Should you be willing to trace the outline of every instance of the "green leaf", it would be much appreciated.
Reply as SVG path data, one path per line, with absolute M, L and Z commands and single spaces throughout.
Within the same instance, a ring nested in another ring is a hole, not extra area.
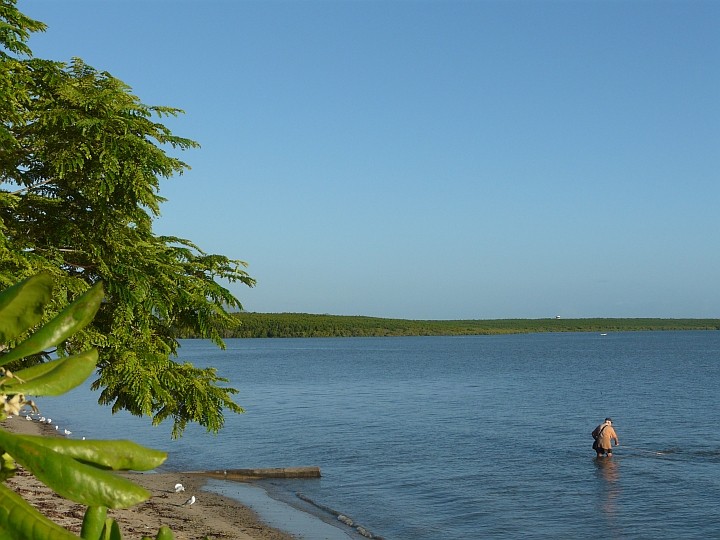
M 155 540 L 174 540 L 174 535 L 172 531 L 169 527 L 165 526 L 161 526 L 159 530 Z
M 46 272 L 42 272 L 11 287 L 0 293 L 0 343 L 6 343 L 30 329 L 40 321 L 43 313 L 44 306 L 51 300 L 53 284 L 52 276 Z
M 107 508 L 103 506 L 89 506 L 86 510 L 83 521 L 80 536 L 84 540 L 100 540 L 107 514 Z
M 21 378 L 24 382 L 16 383 L 14 379 L 4 385 L 4 392 L 9 393 L 22 393 L 26 395 L 41 396 L 54 396 L 61 395 L 83 383 L 93 372 L 97 362 L 98 355 L 97 350 L 93 349 L 73 356 L 34 366 L 14 373 L 15 377 Z
M 7 453 L 1 450 L 0 451 L 4 453 L 0 456 L 0 480 L 3 481 L 14 476 L 17 470 L 17 466 L 15 460 Z
M 93 286 L 38 331 L 8 353 L 0 358 L 0 365 L 46 350 L 60 343 L 76 332 L 83 328 L 92 321 L 104 296 L 102 282 Z
M 145 471 L 154 469 L 161 465 L 167 458 L 167 453 L 165 452 L 144 447 L 132 441 L 120 440 L 90 440 L 78 441 L 56 437 L 47 437 L 27 435 L 17 436 L 58 453 L 88 464 L 114 470 L 126 470 Z
M 38 479 L 63 497 L 88 506 L 105 506 L 109 508 L 126 508 L 146 500 L 151 496 L 148 491 L 126 479 L 83 463 L 49 449 L 26 437 L 11 434 L 0 429 L 0 447 L 4 448 L 15 460 L 33 473 Z
M 21 497 L 3 484 L 0 484 L 0 525 L 6 534 L 0 534 L 0 539 L 9 538 L 16 540 L 62 540 L 77 539 L 77 537 L 47 518 L 30 505 Z
M 11 533 L 4 529 L 4 528 L 0 527 L 0 540 L 17 540 L 15 535 Z M 145 540 L 145 537 L 142 539 Z
M 119 526 L 116 521 L 112 518 L 107 518 L 102 532 L 101 539 L 104 540 L 122 540 L 121 532 Z

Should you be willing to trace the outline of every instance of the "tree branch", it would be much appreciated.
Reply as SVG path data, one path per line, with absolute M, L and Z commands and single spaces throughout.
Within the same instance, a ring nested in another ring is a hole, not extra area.
M 24 192 L 29 191 L 50 183 L 54 181 L 54 179 L 47 179 L 39 183 L 29 186 L 24 187 L 14 192 L 9 193 L 12 195 L 18 195 Z

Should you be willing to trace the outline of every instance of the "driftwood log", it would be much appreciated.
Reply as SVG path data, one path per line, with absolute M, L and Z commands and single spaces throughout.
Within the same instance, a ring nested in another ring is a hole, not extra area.
M 194 471 L 191 473 L 216 478 L 234 480 L 246 480 L 272 478 L 285 478 L 289 479 L 308 478 L 321 478 L 320 468 L 316 466 L 310 467 L 263 468 L 245 469 L 234 469 L 203 471 Z

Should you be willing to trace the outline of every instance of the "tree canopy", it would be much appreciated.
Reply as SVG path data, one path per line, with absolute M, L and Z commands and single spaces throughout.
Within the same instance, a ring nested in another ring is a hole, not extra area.
M 42 270 L 52 273 L 57 283 L 54 306 L 64 305 L 99 281 L 103 281 L 106 297 L 93 323 L 58 350 L 60 356 L 89 345 L 99 349 L 98 376 L 92 387 L 101 390 L 100 403 L 141 416 L 151 416 L 154 424 L 173 419 L 173 436 L 179 436 L 190 421 L 216 432 L 224 424 L 224 411 L 242 412 L 231 396 L 236 393 L 214 369 L 201 369 L 175 360 L 178 351 L 177 330 L 182 328 L 222 346 L 222 330 L 235 322 L 228 312 L 243 306 L 220 282 L 254 283 L 241 261 L 206 253 L 187 239 L 155 235 L 152 226 L 164 199 L 159 195 L 160 181 L 182 173 L 190 167 L 171 153 L 199 146 L 195 141 L 175 135 L 159 120 L 182 113 L 181 109 L 143 104 L 122 81 L 75 58 L 66 63 L 34 58 L 28 42 L 33 32 L 44 31 L 46 26 L 19 13 L 15 0 L 0 0 L 0 287 L 4 287 Z

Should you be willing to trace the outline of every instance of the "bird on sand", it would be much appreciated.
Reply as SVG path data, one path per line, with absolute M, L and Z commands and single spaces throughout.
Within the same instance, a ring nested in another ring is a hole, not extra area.
M 191 505 L 195 503 L 196 501 L 196 500 L 195 496 L 192 496 L 183 504 L 187 505 Z
M 185 491 L 185 490 L 184 486 L 180 483 L 177 483 L 174 488 L 176 493 L 179 492 Z

